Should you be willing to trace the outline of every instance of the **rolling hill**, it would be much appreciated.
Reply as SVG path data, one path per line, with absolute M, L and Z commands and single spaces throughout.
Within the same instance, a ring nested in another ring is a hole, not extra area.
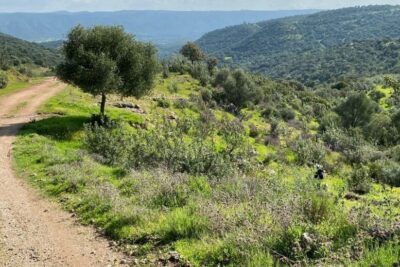
M 238 64 L 248 69 L 266 74 L 275 78 L 295 78 L 311 84 L 317 82 L 326 82 L 331 80 L 327 72 L 337 76 L 346 75 L 348 69 L 350 75 L 374 74 L 384 72 L 400 72 L 396 66 L 398 61 L 398 45 L 386 47 L 377 41 L 400 39 L 400 6 L 367 6 L 325 11 L 314 14 L 279 19 L 253 24 L 244 24 L 215 31 L 207 34 L 196 42 L 208 53 L 216 55 L 220 58 L 227 60 L 227 64 Z M 391 64 L 379 64 L 380 60 L 387 61 L 396 61 Z M 333 64 L 342 66 L 331 68 L 326 67 Z M 370 41 L 375 41 L 373 45 Z
M 284 17 L 303 14 L 308 14 L 316 12 L 315 10 L 291 10 L 289 11 L 190 11 L 185 12 L 173 11 L 131 11 L 109 12 L 82 12 L 74 13 L 66 12 L 44 13 L 4 13 L 0 14 L 0 32 L 6 33 L 28 41 L 42 42 L 60 40 L 65 38 L 69 30 L 74 26 L 78 24 L 85 26 L 90 26 L 99 24 L 106 25 L 122 25 L 129 32 L 136 35 L 137 38 L 143 41 L 151 41 L 163 49 L 167 50 L 172 46 L 180 45 L 186 41 L 199 39 L 204 33 L 220 28 L 245 22 L 251 23 Z
M 56 51 L 52 49 L 46 48 L 38 44 L 26 41 L 24 41 L 6 34 L 0 33 L 0 68 L 8 68 L 12 66 L 17 66 L 23 64 L 32 64 L 44 67 L 48 67 L 55 66 L 63 57 Z

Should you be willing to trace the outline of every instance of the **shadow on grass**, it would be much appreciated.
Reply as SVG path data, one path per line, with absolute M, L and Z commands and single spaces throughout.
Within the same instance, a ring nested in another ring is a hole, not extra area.
M 22 127 L 22 128 L 17 135 L 22 136 L 32 134 L 36 134 L 49 137 L 55 140 L 63 141 L 67 141 L 72 139 L 73 135 L 77 132 L 83 130 L 84 124 L 89 122 L 89 118 L 84 116 L 64 116 L 62 117 L 53 117 L 29 123 Z

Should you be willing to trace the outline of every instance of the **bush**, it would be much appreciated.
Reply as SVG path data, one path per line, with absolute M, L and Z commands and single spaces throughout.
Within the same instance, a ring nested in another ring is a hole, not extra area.
M 255 138 L 259 136 L 259 131 L 256 125 L 252 124 L 250 124 L 249 129 L 249 136 L 253 138 Z
M 288 108 L 284 108 L 279 112 L 281 117 L 287 122 L 291 120 L 295 119 L 296 114 L 295 113 L 292 109 Z
M 162 98 L 158 98 L 156 99 L 157 105 L 158 107 L 165 108 L 169 108 L 171 105 L 170 101 L 166 98 L 164 97 L 160 97 Z
M 358 194 L 365 194 L 370 192 L 372 186 L 371 183 L 370 173 L 369 168 L 363 165 L 362 165 L 355 167 L 348 181 L 349 190 Z
M 98 126 L 98 123 L 93 125 L 86 125 L 86 135 L 85 142 L 90 151 L 95 154 L 101 156 L 100 161 L 104 163 L 112 165 L 127 166 L 129 165 L 129 154 L 131 149 L 134 145 L 134 141 L 131 137 L 128 126 L 123 124 L 117 124 L 111 127 Z
M 332 129 L 336 128 L 340 126 L 340 118 L 338 114 L 334 112 L 328 112 L 321 118 L 320 123 L 319 130 L 322 132 L 324 132 L 328 130 L 328 129 Z
M 223 90 L 216 91 L 215 97 L 217 102 L 221 104 L 226 105 L 232 104 L 239 109 L 243 108 L 249 103 L 258 103 L 262 98 L 262 92 L 256 85 L 250 76 L 250 75 L 241 70 L 230 71 L 225 69 L 217 73 L 213 83 L 214 87 L 222 89 Z
M 7 73 L 0 72 L 0 89 L 3 89 L 7 87 L 8 83 L 8 78 L 6 74 Z
M 245 132 L 243 126 L 235 120 L 231 121 L 225 120 L 219 121 L 215 124 L 201 118 L 197 120 L 181 120 L 171 121 L 166 119 L 152 130 L 137 129 L 134 131 L 126 126 L 118 124 L 111 128 L 94 126 L 86 128 L 87 135 L 86 142 L 91 152 L 101 155 L 101 160 L 107 164 L 118 165 L 125 168 L 158 167 L 166 167 L 173 172 L 180 172 L 194 174 L 204 174 L 215 177 L 222 177 L 239 168 L 243 169 L 247 167 L 244 163 L 250 164 L 250 154 L 245 141 Z M 211 141 L 209 137 L 217 132 L 221 138 L 221 143 L 217 144 Z
M 347 100 L 337 107 L 336 112 L 341 116 L 342 122 L 345 127 L 354 127 L 363 126 L 367 124 L 370 120 L 372 116 L 379 108 L 379 107 L 375 102 L 371 100 L 364 94 L 360 93 L 361 94 L 356 94 L 349 96 Z
M 371 120 L 364 129 L 365 135 L 375 144 L 382 146 L 388 146 L 394 144 L 396 144 L 399 138 L 399 134 L 397 129 L 392 123 L 391 118 L 387 115 L 380 113 L 372 116 Z
M 208 83 L 210 79 L 209 72 L 207 66 L 203 63 L 194 63 L 191 67 L 190 72 L 191 76 L 196 79 L 200 81 L 200 83 L 202 86 L 206 86 Z
M 371 173 L 371 177 L 377 181 L 386 184 L 393 186 L 400 187 L 400 164 L 391 160 L 380 160 L 375 162 L 374 162 L 370 165 Z
M 326 154 L 326 150 L 325 148 L 321 143 L 315 142 L 310 139 L 305 139 L 301 138 L 294 142 L 292 146 L 292 148 L 296 154 L 297 163 L 301 165 L 306 165 L 304 164 L 312 165 L 316 163 L 320 163 L 323 162 Z

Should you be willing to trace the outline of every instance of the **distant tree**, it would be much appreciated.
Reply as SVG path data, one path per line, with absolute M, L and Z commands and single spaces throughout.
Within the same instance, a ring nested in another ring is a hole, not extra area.
M 378 109 L 378 105 L 374 101 L 370 99 L 363 93 L 355 94 L 349 96 L 347 100 L 337 107 L 336 111 L 340 116 L 345 127 L 357 127 L 366 125 L 370 121 L 372 116 Z
M 214 57 L 208 57 L 206 61 L 208 70 L 211 76 L 212 74 L 213 76 L 214 71 L 218 64 L 218 59 Z
M 192 42 L 189 42 L 183 46 L 180 51 L 181 54 L 185 57 L 189 59 L 192 63 L 203 60 L 205 57 L 204 53 L 198 45 Z
M 57 76 L 62 80 L 68 83 L 79 87 L 84 91 L 90 93 L 95 96 L 101 95 L 101 104 L 100 113 L 104 117 L 107 94 L 114 93 L 124 96 L 131 96 L 140 97 L 149 91 L 152 87 L 155 76 L 158 70 L 158 65 L 155 48 L 152 45 L 136 41 L 133 36 L 125 32 L 122 27 L 97 26 L 92 28 L 84 28 L 81 26 L 77 26 L 69 33 L 68 38 L 63 47 L 63 53 L 65 57 L 65 62 L 59 65 L 57 69 Z

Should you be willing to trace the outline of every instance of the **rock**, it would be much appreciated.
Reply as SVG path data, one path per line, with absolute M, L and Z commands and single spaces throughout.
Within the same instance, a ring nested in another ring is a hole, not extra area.
M 114 107 L 121 108 L 130 108 L 130 109 L 134 108 L 134 104 L 130 103 L 116 103 L 115 102 Z
M 128 263 L 127 260 L 123 259 L 121 259 L 119 263 L 122 264 L 127 264 Z
M 175 251 L 171 251 L 170 253 L 169 251 L 169 261 L 174 262 L 179 262 L 180 260 L 180 255 L 179 253 Z
M 350 200 L 354 200 L 356 201 L 360 199 L 360 198 L 361 197 L 356 194 L 352 192 L 348 192 L 344 197 L 345 199 Z

